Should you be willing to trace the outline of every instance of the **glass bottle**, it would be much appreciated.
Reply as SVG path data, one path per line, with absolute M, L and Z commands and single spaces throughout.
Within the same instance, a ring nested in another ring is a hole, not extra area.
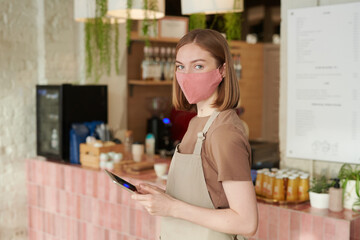
M 299 186 L 298 193 L 298 197 L 300 201 L 304 201 L 309 200 L 309 192 L 308 194 L 309 186 L 309 175 L 307 174 L 302 174 L 301 176 L 300 174 Z
M 165 79 L 165 73 L 166 57 L 166 51 L 165 47 L 161 47 L 160 50 L 160 73 L 161 71 L 160 76 L 160 80 L 164 81 Z
M 172 48 L 171 51 L 171 62 L 169 74 L 169 79 L 171 79 L 172 80 L 174 76 L 175 68 L 176 49 L 174 48 Z
M 149 80 L 150 76 L 150 65 L 151 63 L 149 53 L 150 53 L 149 48 L 150 47 L 145 46 L 143 50 L 144 52 L 144 58 L 141 64 L 142 78 L 144 80 Z
M 329 189 L 329 209 L 330 211 L 339 212 L 343 210 L 343 206 L 342 199 L 343 195 L 342 193 L 343 189 L 340 186 L 339 181 L 341 180 L 337 179 L 334 179 L 335 184 L 334 185 L 334 186 Z
M 268 181 L 267 188 L 268 186 L 267 193 L 267 198 L 272 199 L 273 197 L 274 186 L 275 180 L 275 174 L 271 172 L 270 172 L 268 176 Z
M 125 159 L 127 160 L 132 159 L 132 150 L 133 138 L 133 134 L 131 130 L 127 130 L 125 134 L 124 147 Z
M 287 199 L 285 199 L 289 202 L 294 202 L 298 200 L 298 176 L 294 175 L 290 175 L 292 176 L 289 176 L 288 180 L 287 195 Z
M 58 142 L 58 136 L 57 131 L 54 127 L 54 129 L 52 129 L 51 140 L 51 148 L 56 150 L 58 149 L 58 145 L 60 144 L 58 144 L 59 140 Z
M 255 189 L 257 195 L 262 195 L 262 187 L 264 175 L 263 174 L 264 171 L 261 169 L 259 170 L 257 170 L 257 174 L 256 178 Z
M 153 69 L 153 76 L 155 81 L 160 81 L 161 77 L 161 65 L 160 52 L 159 47 L 154 47 L 154 53 L 153 58 L 154 62 Z
M 171 49 L 169 46 L 166 50 L 166 55 L 165 72 L 165 80 L 172 80 L 171 75 L 172 75 L 171 72 L 173 62 L 172 61 L 171 53 Z
M 282 175 L 277 175 L 275 178 L 274 190 L 273 195 L 273 199 L 281 201 L 285 200 L 284 185 L 284 179 Z

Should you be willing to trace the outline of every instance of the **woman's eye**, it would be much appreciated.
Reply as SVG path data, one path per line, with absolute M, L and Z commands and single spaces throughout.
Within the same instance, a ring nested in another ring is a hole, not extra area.
M 176 69 L 179 70 L 183 70 L 184 68 L 184 66 L 182 65 L 176 65 Z
M 197 65 L 196 64 L 195 69 L 199 69 L 198 70 L 203 68 L 203 66 L 201 65 Z

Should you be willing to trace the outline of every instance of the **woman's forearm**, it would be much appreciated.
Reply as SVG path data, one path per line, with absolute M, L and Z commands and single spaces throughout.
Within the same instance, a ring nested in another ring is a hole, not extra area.
M 172 217 L 178 218 L 192 222 L 217 231 L 226 233 L 231 234 L 237 234 L 245 236 L 251 236 L 255 234 L 257 227 L 257 220 L 250 217 L 255 214 L 239 213 L 231 209 L 211 209 L 203 208 L 191 205 L 181 201 L 177 201 L 174 203 L 174 207 L 171 213 Z

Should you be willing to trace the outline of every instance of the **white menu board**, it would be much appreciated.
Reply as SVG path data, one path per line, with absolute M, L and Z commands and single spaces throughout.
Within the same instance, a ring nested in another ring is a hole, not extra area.
M 289 157 L 351 163 L 360 163 L 360 2 L 346 4 L 288 10 L 288 91 L 287 114 L 287 140 L 286 155 Z

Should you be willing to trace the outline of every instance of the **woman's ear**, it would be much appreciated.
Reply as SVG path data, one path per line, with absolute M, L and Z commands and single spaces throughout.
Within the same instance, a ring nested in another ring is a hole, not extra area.
M 226 76 L 226 63 L 224 63 L 220 68 L 219 70 L 221 75 L 222 75 L 223 78 L 227 77 Z

